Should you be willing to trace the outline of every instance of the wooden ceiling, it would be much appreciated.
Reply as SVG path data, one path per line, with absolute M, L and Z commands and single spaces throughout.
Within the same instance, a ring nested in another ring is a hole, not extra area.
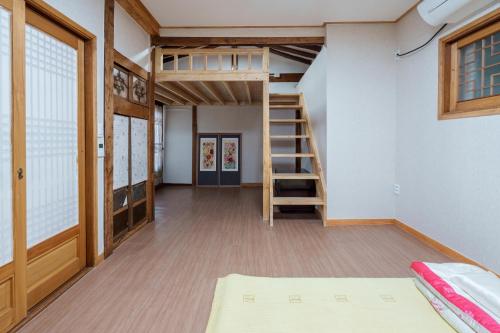
M 256 81 L 173 81 L 171 82 L 160 82 L 155 84 L 155 100 L 167 105 L 177 106 L 188 105 L 241 105 L 262 104 L 262 82 Z

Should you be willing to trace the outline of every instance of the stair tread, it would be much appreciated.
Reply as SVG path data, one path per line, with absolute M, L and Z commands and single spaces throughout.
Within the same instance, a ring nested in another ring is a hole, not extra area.
M 274 135 L 270 136 L 270 139 L 302 139 L 309 138 L 309 135 L 275 135 L 273 136 Z
M 273 173 L 272 176 L 273 179 L 319 179 L 319 177 L 317 174 L 309 173 Z
M 290 110 L 301 109 L 302 107 L 302 106 L 298 104 L 271 104 L 269 105 L 270 109 L 292 109 Z
M 304 119 L 270 119 L 270 122 L 273 123 L 303 123 L 307 121 Z
M 273 197 L 273 205 L 322 205 L 324 204 L 324 200 L 322 198 L 318 197 Z
M 314 154 L 312 153 L 275 153 L 271 154 L 271 157 L 314 157 Z

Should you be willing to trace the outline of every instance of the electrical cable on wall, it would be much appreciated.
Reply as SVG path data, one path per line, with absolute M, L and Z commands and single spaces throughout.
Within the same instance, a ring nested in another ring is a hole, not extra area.
M 406 52 L 402 53 L 397 53 L 396 56 L 401 57 L 408 55 L 421 49 L 428 45 L 431 41 L 433 41 L 436 37 L 447 25 L 447 23 L 445 23 L 427 42 L 416 48 Z

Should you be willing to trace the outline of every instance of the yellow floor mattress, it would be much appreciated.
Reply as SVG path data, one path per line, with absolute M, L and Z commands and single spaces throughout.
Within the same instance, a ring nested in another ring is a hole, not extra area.
M 413 332 L 424 333 L 438 333 L 455 332 L 439 315 L 415 286 L 413 279 L 407 278 L 268 278 L 237 275 L 230 275 L 218 280 L 206 333 L 355 333 L 366 333 L 370 332 L 393 333 Z

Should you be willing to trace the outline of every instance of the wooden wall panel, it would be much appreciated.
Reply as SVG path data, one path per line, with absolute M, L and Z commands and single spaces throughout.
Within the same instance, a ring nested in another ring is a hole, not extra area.
M 13 263 L 0 267 L 0 331 L 5 330 L 13 324 L 14 320 L 14 297 L 15 299 L 14 290 L 14 267 Z

